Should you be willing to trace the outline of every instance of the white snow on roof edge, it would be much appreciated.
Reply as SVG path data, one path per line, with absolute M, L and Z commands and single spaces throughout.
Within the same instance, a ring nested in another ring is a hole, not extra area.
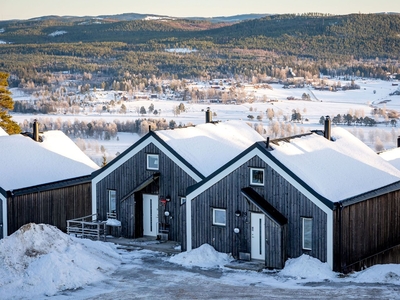
M 331 133 L 336 141 L 330 141 L 319 135 L 315 134 L 291 139 L 290 142 L 280 142 L 278 146 L 270 143 L 274 150 L 270 152 L 289 169 L 320 195 L 333 202 L 341 201 L 400 181 L 400 171 L 394 167 L 377 154 L 370 148 L 346 130 L 341 128 L 333 128 Z

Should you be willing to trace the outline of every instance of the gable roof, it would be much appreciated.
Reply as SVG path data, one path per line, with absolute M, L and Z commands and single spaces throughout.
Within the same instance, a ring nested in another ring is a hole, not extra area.
M 156 135 L 154 131 L 150 131 L 149 133 L 144 136 L 105 166 L 98 170 L 92 173 L 92 178 L 96 178 L 96 180 L 100 180 L 112 172 L 141 150 L 148 145 L 152 143 L 162 151 L 183 169 L 193 178 L 197 181 L 199 181 L 205 177 L 200 173 L 190 164 L 185 160 L 173 149 L 161 139 Z
M 93 178 L 104 172 L 110 172 L 127 160 L 130 156 L 150 143 L 154 143 L 172 159 L 179 164 L 198 181 L 206 177 L 229 161 L 256 142 L 265 139 L 260 135 L 246 123 L 242 121 L 225 121 L 227 122 L 201 124 L 194 127 L 181 128 L 172 130 L 151 131 L 146 135 L 108 164 L 101 169 L 93 173 Z
M 289 169 L 320 195 L 335 202 L 362 194 L 400 181 L 400 171 L 379 156 L 374 151 L 343 128 L 332 128 L 332 135 L 334 141 L 328 140 L 318 134 L 314 134 L 292 139 L 288 142 L 279 142 L 278 145 L 271 144 L 272 151 L 270 153 L 279 161 Z
M 258 156 L 274 169 L 287 180 L 294 183 L 306 193 L 319 201 L 318 202 L 333 210 L 336 202 L 346 201 L 350 203 L 361 201 L 369 197 L 399 189 L 400 183 L 400 172 L 379 156 L 371 149 L 352 135 L 347 130 L 340 128 L 333 128 L 332 134 L 334 141 L 328 140 L 322 136 L 315 133 L 307 134 L 293 138 L 279 139 L 277 144 L 269 143 L 268 149 L 263 141 L 256 143 L 199 183 L 187 188 L 187 195 L 193 198 L 232 172 L 254 156 Z
M 225 121 L 227 122 L 208 123 L 182 129 L 158 131 L 155 132 L 160 138 L 179 154 L 204 176 L 208 176 L 256 142 L 266 140 L 244 121 Z
M 11 190 L 35 186 L 67 179 L 90 175 L 94 171 L 99 168 L 93 161 L 82 152 L 76 144 L 60 131 L 52 131 L 42 134 L 43 142 L 36 142 L 30 138 L 20 135 L 0 136 L 0 163 L 3 169 L 8 171 L 0 173 L 0 186 L 5 190 Z

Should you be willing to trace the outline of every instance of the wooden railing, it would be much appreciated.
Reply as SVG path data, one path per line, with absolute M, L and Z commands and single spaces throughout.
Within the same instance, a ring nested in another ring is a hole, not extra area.
M 77 237 L 94 239 L 99 240 L 101 239 L 105 241 L 106 237 L 106 221 L 97 221 L 96 214 L 70 220 L 67 220 L 67 234 L 74 235 Z

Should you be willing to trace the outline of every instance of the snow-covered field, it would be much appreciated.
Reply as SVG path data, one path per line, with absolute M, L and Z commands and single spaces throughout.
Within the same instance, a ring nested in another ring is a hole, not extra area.
M 285 116 L 289 121 L 293 110 L 300 112 L 304 120 L 300 123 L 289 123 L 293 126 L 292 134 L 297 134 L 308 130 L 323 129 L 319 122 L 321 116 L 332 116 L 347 114 L 374 117 L 370 114 L 374 107 L 400 112 L 400 95 L 388 95 L 399 89 L 399 81 L 387 81 L 368 79 L 359 79 L 355 82 L 361 89 L 332 92 L 313 89 L 309 87 L 284 89 L 282 84 L 271 84 L 272 89 L 264 88 L 245 87 L 243 91 L 249 95 L 253 95 L 255 100 L 251 103 L 247 102 L 239 105 L 216 103 L 198 103 L 184 102 L 186 111 L 176 115 L 173 111 L 182 101 L 156 99 L 123 101 L 128 113 L 124 114 L 118 112 L 120 106 L 116 105 L 113 113 L 86 110 L 77 114 L 65 114 L 37 115 L 13 114 L 13 119 L 21 124 L 25 120 L 45 118 L 75 121 L 75 119 L 88 122 L 101 119 L 106 122 L 134 120 L 140 118 L 163 118 L 168 121 L 173 120 L 179 125 L 198 124 L 205 122 L 205 111 L 209 106 L 214 114 L 213 120 L 217 121 L 234 120 L 245 120 L 253 125 L 260 124 L 266 129 L 273 123 L 267 119 L 266 109 L 273 109 L 275 113 L 274 122 L 284 123 Z M 372 148 L 376 143 L 377 136 L 383 144 L 385 149 L 396 148 L 396 139 L 400 134 L 400 122 L 398 127 L 382 124 L 375 127 L 341 125 Z M 111 141 L 97 140 L 85 140 L 85 152 L 100 165 L 104 153 L 98 150 L 103 146 L 108 161 L 116 156 L 116 153 L 121 153 L 141 137 L 136 135 L 127 133 L 119 133 L 117 138 Z M 114 92 L 96 91 L 97 103 L 106 103 L 115 98 Z M 15 101 L 34 99 L 31 95 L 27 95 L 18 89 L 11 89 Z M 143 106 L 147 110 L 152 103 L 155 110 L 159 111 L 160 115 L 148 114 L 140 115 L 136 112 Z M 301 99 L 303 93 L 311 95 L 311 101 L 295 100 L 287 100 L 287 98 Z M 349 85 L 350 81 L 340 81 L 342 86 Z M 202 85 L 195 85 L 196 88 L 202 89 Z M 257 120 L 258 115 L 262 115 L 262 120 Z M 253 116 L 254 120 L 248 119 L 249 115 Z M 274 102 L 265 101 L 265 99 L 274 100 Z M 338 83 L 340 80 L 330 80 Z M 377 121 L 383 121 L 382 117 Z
M 400 299 L 400 265 L 377 265 L 362 271 L 345 276 L 331 271 L 327 264 L 306 255 L 288 260 L 283 270 L 279 271 L 266 270 L 261 272 L 228 269 L 225 265 L 233 259 L 229 255 L 217 252 L 208 243 L 189 252 L 182 252 L 171 257 L 165 254 L 148 250 L 124 250 L 111 243 L 74 238 L 63 233 L 53 226 L 41 224 L 27 224 L 18 231 L 0 241 L 0 299 L 9 299 L 157 299 L 230 299 L 234 298 L 249 299 L 260 299 L 266 297 L 270 299 L 345 299 Z

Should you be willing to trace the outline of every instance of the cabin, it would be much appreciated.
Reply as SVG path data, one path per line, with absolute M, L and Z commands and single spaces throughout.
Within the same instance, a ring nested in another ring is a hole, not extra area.
M 34 133 L 12 135 L 0 134 L 0 162 L 4 171 L 0 175 L 0 199 L 1 203 L 0 220 L 0 238 L 10 235 L 23 225 L 31 222 L 48 224 L 53 225 L 64 231 L 66 230 L 66 220 L 71 218 L 82 217 L 91 213 L 91 173 L 100 168 L 92 161 L 65 135 L 60 131 L 50 131 L 39 134 L 37 122 L 34 122 Z
M 172 240 L 183 243 L 185 239 L 186 205 L 186 189 L 191 186 L 201 181 L 254 143 L 264 139 L 251 126 L 241 121 L 213 122 L 211 113 L 208 109 L 206 113 L 206 123 L 191 127 L 169 130 L 151 131 L 106 166 L 93 173 L 92 184 L 92 213 L 97 215 L 98 220 L 107 220 L 111 215 L 121 222 L 121 227 L 118 234 L 127 238 L 137 238 L 145 236 Z
M 267 268 L 283 268 L 286 259 L 307 254 L 327 263 L 334 271 L 347 272 L 380 263 L 400 263 L 400 171 L 383 159 L 372 150 L 344 129 L 338 128 L 331 130 L 329 118 L 323 131 L 315 131 L 307 134 L 270 141 L 257 142 L 202 181 L 188 188 L 186 195 L 187 220 L 186 225 L 186 251 L 196 248 L 205 243 L 212 245 L 218 251 L 228 253 L 239 259 L 264 261 Z

